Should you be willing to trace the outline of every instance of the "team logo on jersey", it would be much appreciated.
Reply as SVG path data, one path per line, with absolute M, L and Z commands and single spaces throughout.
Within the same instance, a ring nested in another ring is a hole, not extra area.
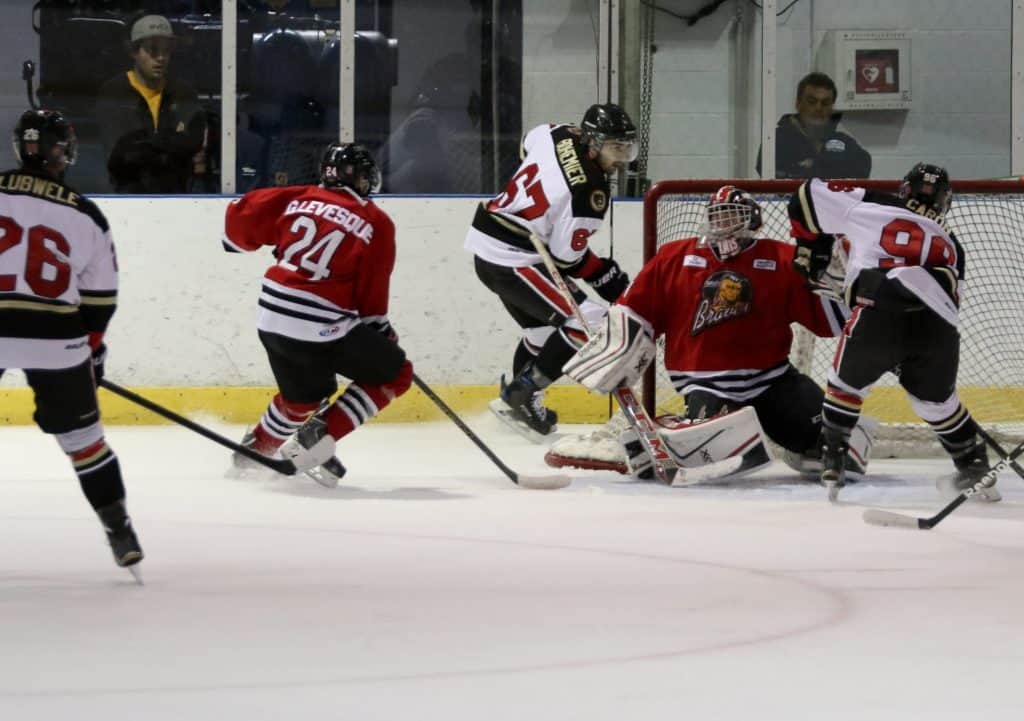
M 603 212 L 607 206 L 607 194 L 602 189 L 596 189 L 591 192 L 590 199 L 590 204 L 594 211 L 599 212 Z
M 846 146 L 845 142 L 839 139 L 831 139 L 825 142 L 824 150 L 828 152 L 843 152 L 846 150 Z
M 720 271 L 711 275 L 705 282 L 701 290 L 701 301 L 694 316 L 691 332 L 691 336 L 695 336 L 709 328 L 747 314 L 752 310 L 752 285 L 746 277 L 733 271 Z

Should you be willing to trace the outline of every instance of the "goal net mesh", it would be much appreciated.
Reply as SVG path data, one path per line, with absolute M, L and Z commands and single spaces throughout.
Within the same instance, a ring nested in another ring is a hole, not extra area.
M 961 399 L 977 420 L 1009 450 L 1024 438 L 1024 195 L 1024 185 L 1015 181 L 953 181 L 954 201 L 947 220 L 966 251 L 966 289 L 961 309 L 961 350 L 958 383 Z M 763 207 L 764 225 L 758 236 L 790 241 L 787 200 L 800 184 L 796 181 L 707 180 L 703 181 L 662 181 L 649 190 L 644 202 L 645 261 L 651 259 L 664 242 L 698 235 L 708 196 L 723 185 L 735 185 L 751 193 Z M 865 403 L 865 414 L 880 421 L 874 453 L 876 457 L 940 455 L 941 451 L 927 424 L 917 418 L 895 377 L 889 372 L 875 385 Z M 837 342 L 833 339 L 820 339 L 796 325 L 791 362 L 824 386 Z M 660 356 L 644 381 L 644 403 L 652 414 L 682 411 L 683 399 L 674 392 Z M 895 193 L 899 181 L 863 181 L 855 184 Z

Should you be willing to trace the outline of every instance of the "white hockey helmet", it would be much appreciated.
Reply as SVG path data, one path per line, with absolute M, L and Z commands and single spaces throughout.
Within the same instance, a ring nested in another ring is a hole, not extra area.
M 750 194 L 730 185 L 720 187 L 711 195 L 706 206 L 705 220 L 701 228 L 702 242 L 710 246 L 721 259 L 726 259 L 737 255 L 751 245 L 754 239 L 754 232 L 761 228 L 763 224 L 761 208 Z

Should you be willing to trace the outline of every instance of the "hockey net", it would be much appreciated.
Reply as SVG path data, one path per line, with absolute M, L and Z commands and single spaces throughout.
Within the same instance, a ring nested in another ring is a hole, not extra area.
M 966 292 L 961 311 L 961 353 L 958 382 L 961 399 L 975 418 L 1009 450 L 1024 438 L 1024 221 L 1024 183 L 1016 181 L 953 181 L 954 201 L 947 220 L 966 250 Z M 751 193 L 763 207 L 764 226 L 758 236 L 789 240 L 788 197 L 797 189 L 800 181 L 702 180 L 661 181 L 651 188 L 644 200 L 644 262 L 653 257 L 661 243 L 697 235 L 708 197 L 722 185 L 734 185 Z M 886 374 L 871 392 L 865 403 L 865 413 L 880 421 L 874 452 L 875 457 L 936 455 L 942 453 L 928 426 L 917 418 L 893 374 Z M 817 338 L 796 325 L 791 362 L 824 386 L 837 341 Z M 674 391 L 660 356 L 643 382 L 643 398 L 649 414 L 680 413 L 684 402 Z M 861 181 L 853 184 L 876 190 L 896 192 L 900 181 Z

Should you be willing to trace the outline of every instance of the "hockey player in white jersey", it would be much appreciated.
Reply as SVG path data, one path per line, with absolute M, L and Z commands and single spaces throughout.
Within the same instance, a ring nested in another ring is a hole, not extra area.
M 598 257 L 589 247 L 589 238 L 600 229 L 609 203 L 609 175 L 635 159 L 638 150 L 636 128 L 626 112 L 615 104 L 597 104 L 587 110 L 579 127 L 565 124 L 535 126 L 524 138 L 521 164 L 500 195 L 479 205 L 464 245 L 475 254 L 476 273 L 487 288 L 496 293 L 508 312 L 524 331 L 512 361 L 512 380 L 507 383 L 502 375 L 500 398 L 491 404 L 493 412 L 536 441 L 556 430 L 557 415 L 543 406 L 543 389 L 562 376 L 562 367 L 587 337 L 544 267 L 532 243 L 531 234 L 542 241 L 569 282 L 583 314 L 593 325 L 604 316 L 604 307 L 588 299 L 582 290 L 572 285 L 572 278 L 585 280 L 605 301 L 613 302 L 628 285 L 629 278 L 612 258 Z
M 822 479 L 833 500 L 844 482 L 843 460 L 851 430 L 859 417 L 862 404 L 873 384 L 886 372 L 893 372 L 909 395 L 914 411 L 931 426 L 958 470 L 952 484 L 957 490 L 972 486 L 988 469 L 987 454 L 973 418 L 961 402 L 955 387 L 959 356 L 958 312 L 965 265 L 964 251 L 944 219 L 953 197 L 947 170 L 920 162 L 906 174 L 897 196 L 873 192 L 840 183 L 813 179 L 803 184 L 789 201 L 791 232 L 799 246 L 793 265 L 814 283 L 822 283 L 834 243 L 841 243 L 848 256 L 843 289 L 853 313 L 845 326 L 829 375 L 823 409 L 824 438 Z M 995 487 L 974 496 L 987 501 L 1001 500 Z
M 98 207 L 63 183 L 65 168 L 76 160 L 75 132 L 59 112 L 32 109 L 23 113 L 14 130 L 13 143 L 21 167 L 0 173 L 0 369 L 22 369 L 35 396 L 35 420 L 43 432 L 54 435 L 71 462 L 87 500 L 100 518 L 118 566 L 135 566 L 144 556 L 125 508 L 125 490 L 117 457 L 104 439 L 94 384 L 102 377 L 105 354 L 104 333 L 115 308 L 118 279 L 116 259 L 108 223 Z

